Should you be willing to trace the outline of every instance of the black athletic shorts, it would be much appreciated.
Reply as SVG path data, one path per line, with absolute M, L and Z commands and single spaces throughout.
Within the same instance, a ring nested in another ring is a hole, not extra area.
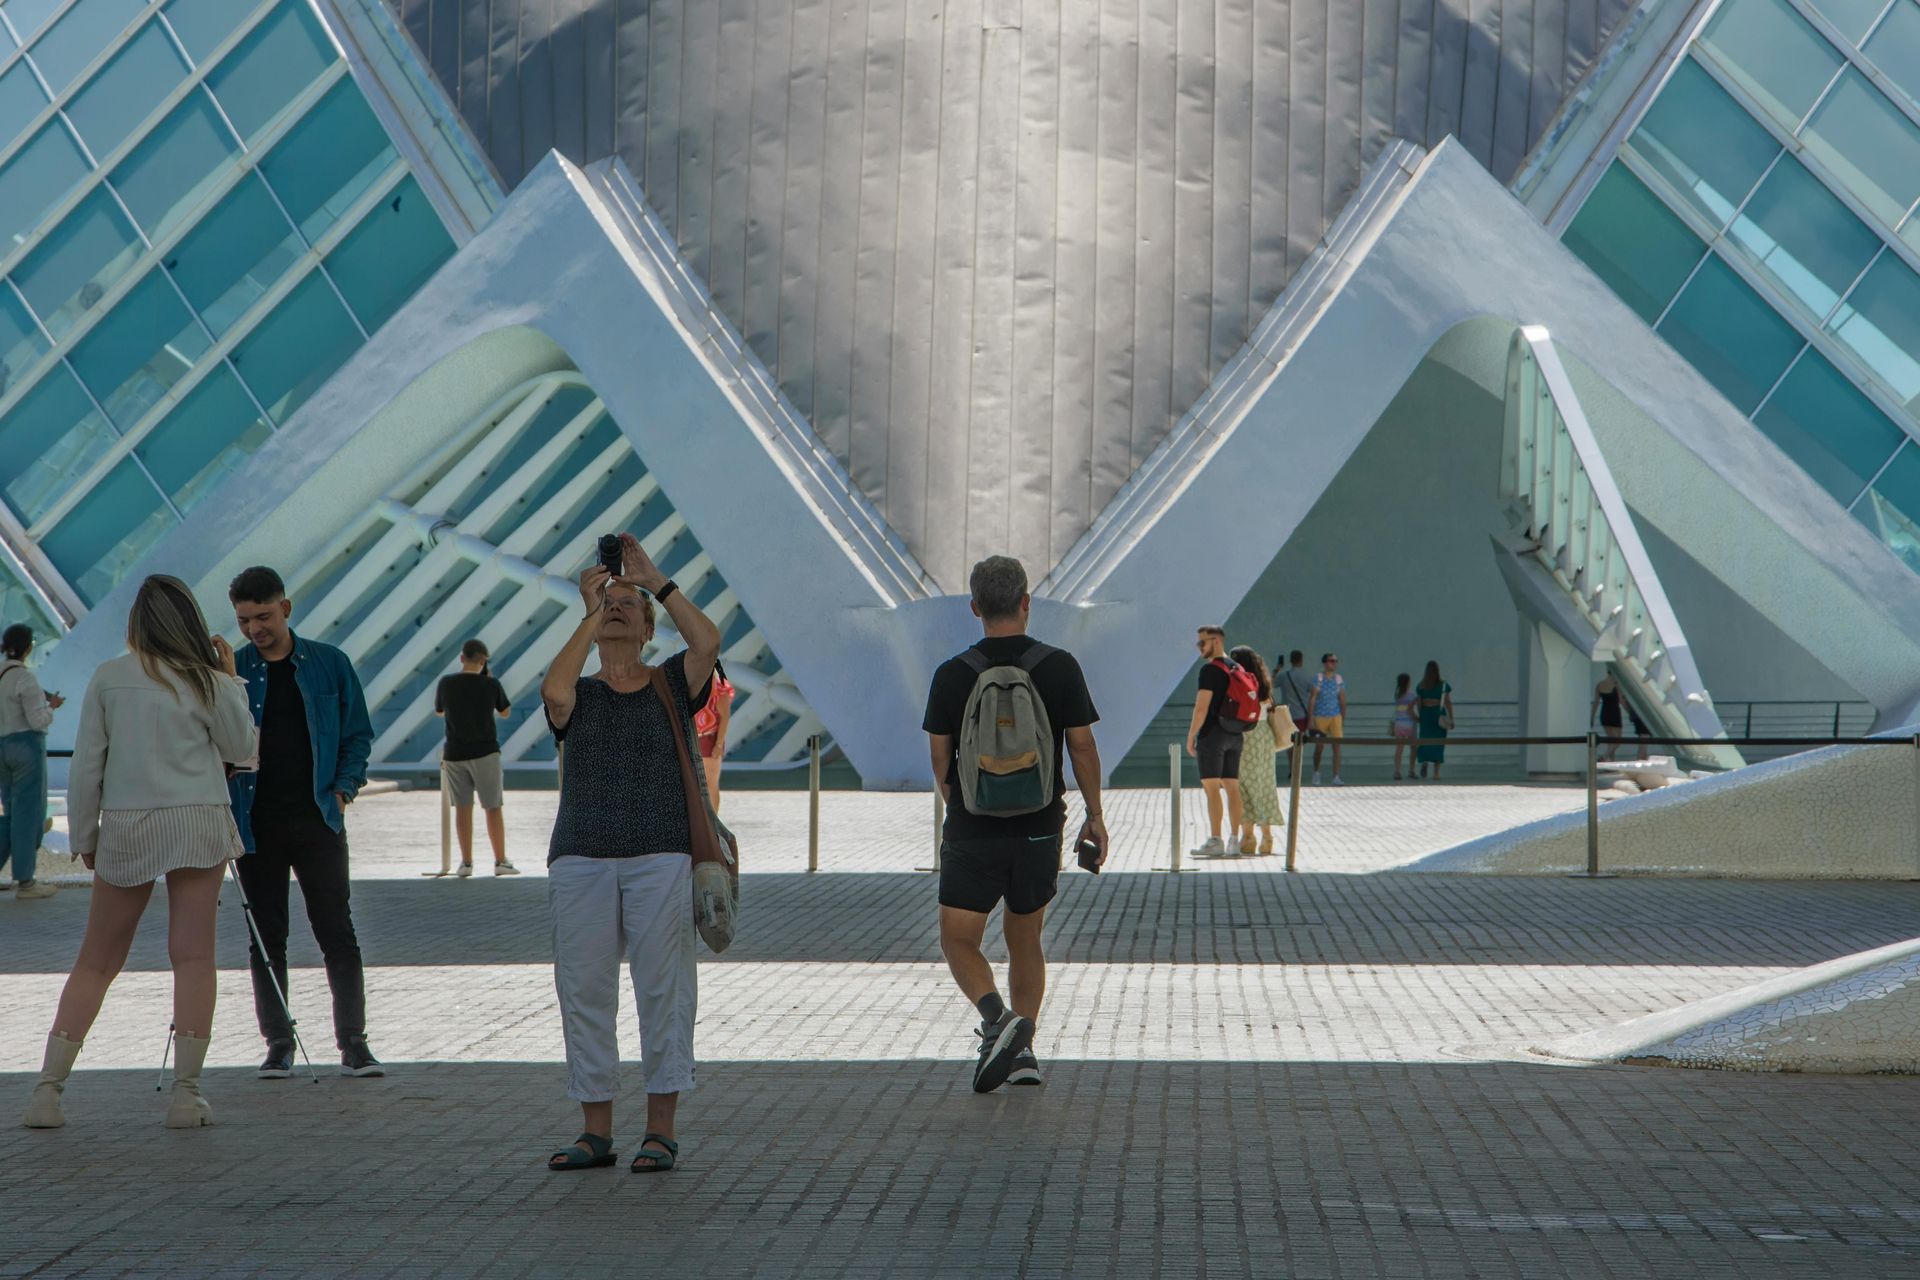
M 1004 899 L 1008 912 L 1023 915 L 1043 909 L 1055 896 L 1061 861 L 1062 837 L 1060 833 L 1042 836 L 1016 836 L 943 840 L 938 899 L 941 905 L 986 914 Z
M 1238 779 L 1243 745 L 1243 736 L 1210 726 L 1195 739 L 1200 779 Z

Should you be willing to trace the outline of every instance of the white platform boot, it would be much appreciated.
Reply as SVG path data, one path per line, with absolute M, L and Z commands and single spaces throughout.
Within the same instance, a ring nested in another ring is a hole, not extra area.
M 175 1038 L 175 1059 L 174 1080 L 170 1103 L 165 1119 L 166 1128 L 187 1129 L 213 1125 L 214 1119 L 210 1105 L 200 1092 L 199 1079 L 210 1043 L 209 1039 L 177 1034 Z
M 67 1122 L 60 1101 L 66 1082 L 83 1043 L 71 1040 L 56 1032 L 50 1032 L 44 1054 L 42 1071 L 34 1088 L 24 1122 L 28 1128 L 59 1128 Z

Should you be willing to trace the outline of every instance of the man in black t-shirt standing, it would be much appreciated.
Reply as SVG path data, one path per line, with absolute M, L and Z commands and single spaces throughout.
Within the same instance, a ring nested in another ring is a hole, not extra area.
M 461 860 L 457 875 L 462 878 L 472 876 L 473 809 L 476 792 L 485 815 L 496 877 L 519 874 L 506 856 L 503 807 L 503 770 L 495 720 L 509 716 L 512 708 L 502 685 L 490 672 L 488 647 L 479 639 L 469 639 L 461 646 L 461 672 L 441 678 L 436 689 L 435 713 L 445 719 L 446 739 L 442 755 L 442 785 L 449 790 Z
M 256 1014 L 268 1052 L 256 1075 L 269 1079 L 290 1077 L 295 1039 L 286 1004 L 290 876 L 298 878 L 314 936 L 323 954 L 343 1075 L 367 1078 L 385 1073 L 368 1046 L 363 961 L 351 915 L 349 863 L 343 812 L 364 785 L 373 732 L 361 684 L 348 657 L 336 647 L 298 636 L 289 625 L 292 607 L 278 573 L 258 565 L 237 575 L 228 591 L 237 622 L 251 643 L 236 650 L 237 673 L 247 683 L 250 707 L 259 732 L 258 771 L 236 773 L 228 783 L 235 819 L 246 853 L 235 865 L 260 936 L 249 945 Z
M 958 741 L 977 673 L 963 655 L 947 660 L 935 672 L 922 727 L 930 736 L 933 777 L 947 805 L 939 883 L 941 949 L 960 988 L 981 1013 L 979 1058 L 972 1086 L 984 1094 L 1004 1083 L 1039 1085 L 1042 1077 L 1031 1044 L 1045 989 L 1045 959 L 1041 935 L 1046 906 L 1056 894 L 1066 813 L 1063 761 L 1069 755 L 1088 817 L 1080 835 L 1095 842 L 1103 865 L 1109 840 L 1102 816 L 1099 757 L 1090 727 L 1099 719 L 1077 660 L 1063 650 L 1041 658 L 1029 674 L 1052 728 L 1054 752 L 1053 803 L 1035 812 L 1007 818 L 977 815 L 967 811 L 959 781 Z M 1025 571 L 1017 560 L 996 555 L 977 564 L 971 572 L 972 611 L 982 622 L 984 638 L 973 647 L 993 665 L 1013 664 L 1040 642 L 1026 635 L 1031 603 Z M 981 946 L 990 913 L 1004 900 L 1002 927 L 1009 955 L 1010 1010 L 1002 999 Z
M 1197 643 L 1201 656 L 1197 695 L 1186 745 L 1187 753 L 1196 758 L 1208 813 L 1210 836 L 1193 854 L 1203 857 L 1224 857 L 1227 851 L 1221 835 L 1223 816 L 1230 818 L 1233 831 L 1241 830 L 1243 813 L 1239 785 L 1239 769 L 1243 746 L 1240 734 L 1222 725 L 1222 716 L 1228 712 L 1229 671 L 1219 664 L 1225 660 L 1226 649 L 1223 626 L 1207 625 L 1197 628 Z

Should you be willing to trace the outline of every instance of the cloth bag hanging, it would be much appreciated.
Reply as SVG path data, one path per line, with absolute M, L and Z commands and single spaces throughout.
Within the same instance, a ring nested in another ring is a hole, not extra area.
M 738 843 L 734 833 L 720 821 L 706 793 L 704 770 L 695 771 L 689 745 L 690 726 L 679 712 L 664 670 L 656 666 L 651 670 L 650 683 L 674 727 L 674 740 L 687 802 L 692 864 L 692 906 L 695 925 L 708 949 L 717 955 L 724 952 L 736 936 L 739 917 L 739 876 Z

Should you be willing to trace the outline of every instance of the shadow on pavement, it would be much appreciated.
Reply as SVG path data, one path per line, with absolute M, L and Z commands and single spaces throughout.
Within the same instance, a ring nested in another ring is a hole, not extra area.
M 1801 966 L 1909 938 L 1920 902 L 1920 883 L 1763 881 L 1401 875 L 1111 874 L 1097 878 L 1066 872 L 1048 923 L 1050 956 L 1063 963 L 1472 965 L 1483 964 Z M 937 963 L 934 877 L 927 874 L 791 874 L 748 875 L 742 887 L 747 919 L 739 942 L 714 964 L 761 961 Z M 551 963 L 551 943 L 543 880 L 448 883 L 368 879 L 353 886 L 354 912 L 366 961 L 375 966 Z M 89 895 L 81 890 L 31 904 L 0 897 L 0 973 L 64 973 L 77 950 Z M 156 894 L 128 963 L 130 971 L 166 969 L 164 902 Z M 219 962 L 223 968 L 245 964 L 245 929 L 231 884 L 222 907 Z M 320 958 L 296 900 L 290 958 L 298 966 L 318 965 Z
M 227 1069 L 206 1077 L 220 1126 L 187 1134 L 163 1130 L 152 1071 L 80 1071 L 68 1092 L 69 1128 L 46 1133 L 0 1126 L 0 1201 L 8 1205 L 7 1274 L 330 1275 L 1177 1275 L 1330 1276 L 1920 1275 L 1910 1120 L 1920 1081 L 1564 1067 L 1517 1063 L 1051 1061 L 1045 1088 L 973 1096 L 961 1061 L 709 1061 L 682 1112 L 683 1167 L 669 1176 L 634 1177 L 624 1169 L 550 1176 L 541 1160 L 578 1130 L 557 1063 L 397 1063 L 384 1081 L 267 1082 Z M 623 1098 L 617 1147 L 630 1157 L 638 1134 L 639 1097 Z M 0 1074 L 0 1103 L 23 1104 L 29 1077 Z

